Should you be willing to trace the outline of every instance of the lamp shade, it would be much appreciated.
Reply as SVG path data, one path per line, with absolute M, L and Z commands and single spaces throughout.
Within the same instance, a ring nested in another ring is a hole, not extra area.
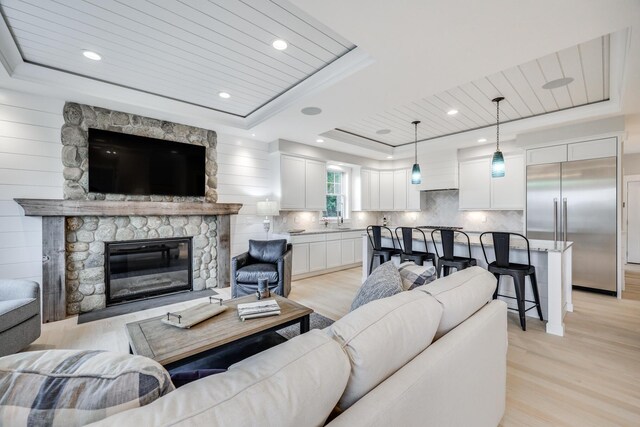
M 418 163 L 415 163 L 412 168 L 411 179 L 411 184 L 421 184 L 421 172 L 420 167 Z
M 502 152 L 498 150 L 494 154 L 492 158 L 492 164 L 491 162 L 492 170 L 492 177 L 494 178 L 505 177 L 505 163 L 504 158 Z
M 264 201 L 257 201 L 256 206 L 257 214 L 267 216 L 274 216 L 279 215 L 278 203 L 275 201 L 271 201 L 268 200 Z

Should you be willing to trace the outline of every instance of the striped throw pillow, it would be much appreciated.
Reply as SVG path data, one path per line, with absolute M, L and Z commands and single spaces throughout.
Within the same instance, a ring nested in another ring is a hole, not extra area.
M 431 266 L 416 265 L 413 261 L 403 262 L 398 268 L 398 271 L 402 279 L 402 285 L 404 290 L 410 290 L 414 288 L 431 282 L 436 279 L 436 271 L 435 267 Z

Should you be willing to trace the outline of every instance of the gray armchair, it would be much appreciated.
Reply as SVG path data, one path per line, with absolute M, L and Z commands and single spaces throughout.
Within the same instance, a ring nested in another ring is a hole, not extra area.
M 270 291 L 279 295 L 287 297 L 290 291 L 291 285 L 292 253 L 292 246 L 283 239 L 265 241 L 249 240 L 249 251 L 232 258 L 231 267 L 232 298 L 256 293 L 258 278 L 267 278 Z
M 0 357 L 21 351 L 38 338 L 41 332 L 40 305 L 40 294 L 38 282 L 23 280 L 0 280 L 0 343 Z

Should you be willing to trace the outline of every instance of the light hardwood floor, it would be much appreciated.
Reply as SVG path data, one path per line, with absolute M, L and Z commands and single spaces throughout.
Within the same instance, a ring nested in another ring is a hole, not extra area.
M 633 270 L 630 269 L 625 271 L 625 289 L 622 294 L 622 299 L 629 299 L 633 300 L 640 301 L 640 271 L 634 265 L 635 269 Z
M 510 313 L 508 328 L 509 337 L 507 391 L 507 407 L 501 426 L 640 426 L 640 301 L 629 299 L 618 300 L 612 297 L 583 292 L 574 292 L 574 312 L 566 315 L 566 336 L 561 337 L 545 334 L 543 323 L 529 318 L 527 332 L 520 330 L 516 315 Z M 44 326 L 42 337 L 29 349 L 52 348 L 84 348 L 128 351 L 124 327 L 125 323 L 166 312 L 167 306 L 77 326 L 75 317 Z M 331 319 L 338 319 L 347 312 L 360 283 L 360 269 L 356 268 L 293 282 L 290 297 Z M 175 304 L 172 308 L 183 308 L 199 301 Z M 223 298 L 229 298 L 229 289 L 220 290 Z

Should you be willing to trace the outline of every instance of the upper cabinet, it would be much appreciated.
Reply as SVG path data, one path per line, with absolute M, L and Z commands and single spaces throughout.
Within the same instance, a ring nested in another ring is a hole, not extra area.
M 378 171 L 363 169 L 361 172 L 361 210 L 366 211 L 393 211 L 420 210 L 420 193 L 419 186 L 410 184 L 410 169 L 405 169 Z
M 313 160 L 305 160 L 305 209 L 312 210 L 325 210 L 326 202 L 326 190 L 327 176 L 326 165 L 325 163 Z
M 280 161 L 280 175 L 281 195 L 280 208 L 284 210 L 325 210 L 326 178 L 326 164 L 322 162 L 286 155 L 282 155 Z
M 380 171 L 379 175 L 380 179 L 379 184 L 379 209 L 385 211 L 389 211 L 394 209 L 394 171 Z
M 591 159 L 610 157 L 615 157 L 617 154 L 617 138 L 607 138 L 589 141 L 549 146 L 546 147 L 527 149 L 527 165 L 532 165 Z
M 464 210 L 523 210 L 525 202 L 525 167 L 523 155 L 519 154 L 505 155 L 505 176 L 500 178 L 491 178 L 491 158 L 484 158 L 465 161 L 459 163 L 459 209 Z

